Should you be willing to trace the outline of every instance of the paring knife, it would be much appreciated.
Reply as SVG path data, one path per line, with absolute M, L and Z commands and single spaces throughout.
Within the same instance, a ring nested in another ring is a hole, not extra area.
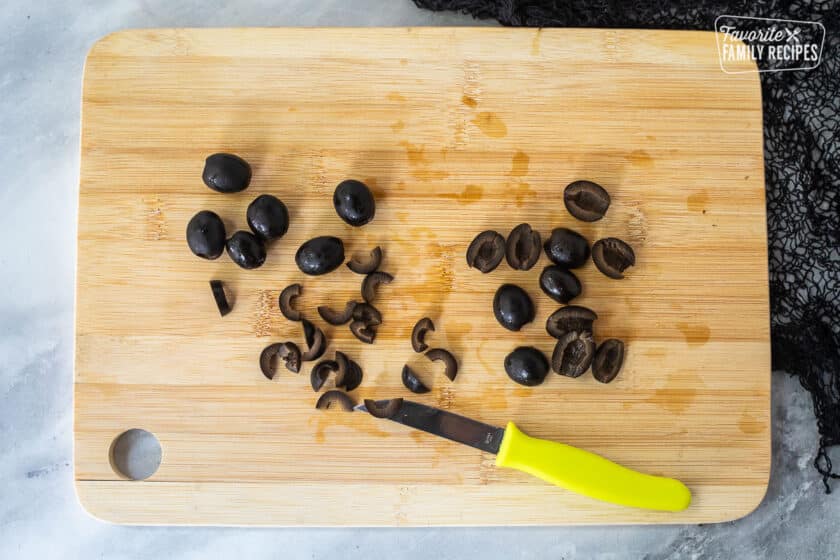
M 497 455 L 495 465 L 519 470 L 566 489 L 589 497 L 616 504 L 640 508 L 677 512 L 687 508 L 691 499 L 690 491 L 684 484 L 675 479 L 644 474 L 624 467 L 593 453 L 564 444 L 526 436 L 512 421 L 504 428 L 488 425 L 460 415 L 403 399 L 368 401 L 354 408 L 387 419 Z

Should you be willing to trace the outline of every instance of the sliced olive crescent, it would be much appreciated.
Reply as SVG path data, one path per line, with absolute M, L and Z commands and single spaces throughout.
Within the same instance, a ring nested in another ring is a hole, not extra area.
M 403 385 L 413 393 L 420 394 L 428 393 L 431 390 L 420 380 L 416 374 L 408 365 L 404 365 L 401 376 Z
M 453 382 L 458 372 L 458 363 L 454 356 L 447 350 L 440 348 L 436 348 L 426 352 L 425 355 L 430 361 L 442 361 L 444 364 L 444 375 L 451 381 Z
M 371 344 L 374 342 L 376 335 L 376 331 L 374 326 L 369 326 L 364 322 L 357 320 L 355 320 L 350 323 L 350 331 L 360 341 L 367 344 Z
M 592 367 L 593 375 L 597 381 L 604 383 L 610 383 L 618 374 L 622 367 L 624 359 L 624 343 L 618 339 L 608 339 L 601 343 L 597 349 L 593 360 Z
M 344 389 L 349 392 L 354 390 L 361 384 L 363 377 L 363 371 L 358 363 L 351 359 L 348 365 L 348 372 L 344 380 Z
M 376 290 L 380 284 L 389 284 L 395 279 L 392 275 L 386 272 L 378 271 L 369 274 L 363 279 L 361 290 L 361 294 L 365 302 L 370 303 L 374 300 L 376 294 Z
M 327 409 L 332 408 L 335 404 L 343 410 L 351 413 L 354 409 L 355 404 L 349 396 L 341 391 L 337 390 L 330 390 L 320 396 L 316 404 L 316 409 Z
M 430 318 L 424 317 L 417 322 L 413 328 L 411 336 L 411 344 L 414 352 L 421 353 L 428 349 L 428 344 L 425 343 L 425 336 L 429 331 L 434 332 L 435 328 L 434 324 Z
M 562 375 L 575 378 L 580 376 L 587 371 L 592 363 L 595 350 L 595 344 L 591 333 L 587 332 L 570 331 L 559 339 L 552 355 L 552 369 Z
M 302 319 L 305 339 L 308 347 L 307 351 L 301 355 L 301 361 L 311 361 L 316 360 L 321 357 L 326 349 L 327 344 L 327 340 L 322 330 L 307 320 Z
M 483 273 L 489 273 L 498 266 L 505 254 L 505 240 L 503 236 L 497 232 L 492 230 L 487 230 L 476 236 L 469 246 L 466 255 L 466 260 L 469 267 L 476 268 Z
M 614 279 L 624 279 L 623 273 L 627 268 L 635 265 L 635 254 L 632 248 L 625 242 L 616 238 L 605 238 L 596 242 L 592 248 L 592 259 L 598 269 L 605 275 Z
M 333 360 L 324 360 L 313 366 L 310 376 L 310 382 L 312 387 L 315 392 L 319 391 L 322 387 L 331 373 L 335 373 L 335 387 L 342 387 L 343 380 L 337 363 Z
M 211 280 L 210 284 L 213 296 L 219 312 L 222 317 L 226 316 L 231 310 L 231 306 L 226 295 L 223 282 L 219 280 Z
M 300 371 L 301 359 L 301 354 L 297 345 L 292 342 L 288 342 L 270 344 L 261 353 L 259 360 L 261 370 L 265 377 L 270 380 L 274 378 L 276 371 L 275 365 L 276 359 L 283 360 L 287 369 L 296 374 Z
M 568 305 L 559 309 L 550 315 L 546 322 L 546 330 L 549 335 L 558 339 L 562 337 L 568 332 L 575 331 L 592 333 L 593 323 L 598 317 L 596 313 L 590 309 L 582 306 L 572 305 Z
M 279 308 L 284 317 L 291 321 L 301 321 L 301 314 L 293 305 L 293 300 L 302 294 L 302 288 L 301 284 L 295 283 L 284 288 L 281 292 L 279 298 Z
M 515 270 L 530 270 L 538 261 L 542 250 L 540 233 L 533 230 L 529 224 L 524 223 L 515 227 L 508 236 L 506 244 L 506 259 L 509 265 Z
M 366 260 L 354 255 L 352 259 L 347 262 L 348 269 L 357 274 L 367 275 L 377 270 L 381 264 L 382 256 L 382 249 L 378 246 L 371 250 Z
M 376 326 L 382 323 L 382 316 L 378 309 L 369 303 L 359 303 L 353 308 L 352 317 L 355 321 L 359 321 L 363 323 L 367 326 Z
M 327 306 L 319 306 L 317 310 L 322 319 L 329 324 L 335 326 L 346 324 L 352 317 L 353 312 L 358 302 L 352 300 L 347 302 L 344 309 L 340 311 L 337 311 Z
M 570 214 L 581 221 L 592 222 L 599 220 L 604 216 L 611 202 L 610 196 L 606 190 L 598 184 L 591 181 L 579 180 L 569 184 L 564 191 L 564 203 Z
M 365 407 L 371 415 L 377 418 L 391 418 L 397 414 L 402 407 L 403 399 L 401 398 L 395 398 L 397 399 L 381 400 L 377 401 L 370 399 L 365 399 L 364 402 Z

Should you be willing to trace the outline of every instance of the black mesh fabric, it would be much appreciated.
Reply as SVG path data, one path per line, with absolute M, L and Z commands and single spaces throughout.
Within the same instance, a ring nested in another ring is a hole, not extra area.
M 798 377 L 803 387 L 811 393 L 820 439 L 814 465 L 823 478 L 826 492 L 830 492 L 829 480 L 840 476 L 834 469 L 826 450 L 840 442 L 840 259 L 840 55 L 840 0 L 794 1 L 731 0 L 726 2 L 583 0 L 413 0 L 422 9 L 459 11 L 480 18 L 493 18 L 509 26 L 685 29 L 714 30 L 714 21 L 721 14 L 822 22 L 826 31 L 821 65 L 810 71 L 762 72 L 771 305 L 773 366 Z

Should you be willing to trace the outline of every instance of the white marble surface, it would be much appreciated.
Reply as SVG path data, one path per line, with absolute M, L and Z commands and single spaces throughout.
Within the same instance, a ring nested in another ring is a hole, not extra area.
M 840 495 L 824 496 L 821 483 L 810 465 L 816 445 L 815 425 L 809 397 L 796 382 L 780 372 L 773 375 L 773 472 L 767 497 L 755 513 L 740 521 L 718 525 L 669 527 L 333 530 L 121 527 L 98 522 L 81 510 L 72 488 L 72 333 L 76 203 L 78 178 L 80 79 L 86 51 L 97 38 L 121 28 L 191 26 L 386 25 L 472 25 L 472 19 L 454 14 L 433 14 L 418 10 L 409 0 L 257 0 L 246 2 L 211 0 L 6 0 L 0 13 L 0 169 L 4 170 L 0 188 L 4 217 L 0 230 L 7 249 L 0 253 L 0 513 L 0 558 L 240 558 L 409 557 L 446 559 L 462 557 L 493 558 L 831 558 L 840 550 Z

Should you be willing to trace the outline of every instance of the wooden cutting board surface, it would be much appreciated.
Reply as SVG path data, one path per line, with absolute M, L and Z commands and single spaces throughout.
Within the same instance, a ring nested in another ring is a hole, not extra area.
M 75 477 L 80 500 L 97 517 L 124 523 L 283 525 L 467 525 L 714 522 L 745 516 L 763 499 L 770 470 L 770 355 L 761 101 L 758 74 L 727 75 L 720 70 L 713 33 L 668 31 L 408 28 L 404 29 L 264 29 L 127 31 L 108 36 L 93 46 L 85 68 L 79 217 L 75 395 Z M 693 490 L 694 503 L 681 514 L 647 512 L 594 502 L 514 471 L 496 470 L 492 456 L 365 415 L 316 411 L 307 373 L 264 379 L 256 360 L 268 342 L 303 339 L 299 324 L 285 321 L 277 307 L 278 292 L 293 281 L 305 284 L 301 306 L 330 336 L 328 355 L 339 348 L 363 365 L 365 378 L 353 398 L 410 396 L 399 380 L 403 363 L 414 365 L 434 390 L 415 399 L 499 425 L 512 419 L 527 433 L 584 447 L 635 469 L 680 478 Z M 611 385 L 553 375 L 537 388 L 520 387 L 506 378 L 502 358 L 517 345 L 533 344 L 550 355 L 554 342 L 544 333 L 544 320 L 556 307 L 537 288 L 541 264 L 526 274 L 503 265 L 490 275 L 468 269 L 463 255 L 474 234 L 491 227 L 504 233 L 525 220 L 547 236 L 553 226 L 572 226 L 591 240 L 617 235 L 634 245 L 638 263 L 623 281 L 610 281 L 589 264 L 579 272 L 585 289 L 579 303 L 597 310 L 596 338 L 619 337 L 628 343 L 625 368 Z M 345 328 L 327 327 L 314 312 L 318 305 L 340 306 L 358 295 L 359 277 L 344 268 L 319 278 L 304 278 L 292 258 L 302 241 L 325 233 L 343 238 L 350 254 L 381 245 L 395 282 L 382 288 L 377 303 L 385 318 L 374 346 L 361 345 Z M 269 248 L 266 265 L 255 271 L 241 271 L 225 256 L 213 262 L 195 258 L 186 247 L 184 228 L 194 212 L 209 208 L 223 216 L 229 231 L 246 228 L 246 204 L 263 192 L 283 198 L 291 213 L 290 233 Z M 120 432 L 139 427 L 157 435 L 164 454 L 159 470 L 145 482 L 123 480 L 110 465 L 109 449 Z M 218 151 L 238 152 L 254 166 L 253 182 L 245 192 L 226 196 L 209 191 L 200 180 L 205 156 Z M 354 230 L 336 218 L 330 197 L 336 184 L 349 176 L 366 181 L 378 197 L 375 222 Z M 562 205 L 563 187 L 574 179 L 593 179 L 608 188 L 613 201 L 606 218 L 591 225 L 573 220 Z M 491 303 L 496 288 L 506 281 L 525 287 L 537 304 L 537 320 L 516 334 L 504 330 L 493 319 Z M 419 317 L 432 316 L 438 328 L 430 340 L 458 356 L 462 370 L 453 384 L 409 347 L 410 328 Z M 209 279 L 223 279 L 235 294 L 234 311 L 220 319 L 208 288 Z

